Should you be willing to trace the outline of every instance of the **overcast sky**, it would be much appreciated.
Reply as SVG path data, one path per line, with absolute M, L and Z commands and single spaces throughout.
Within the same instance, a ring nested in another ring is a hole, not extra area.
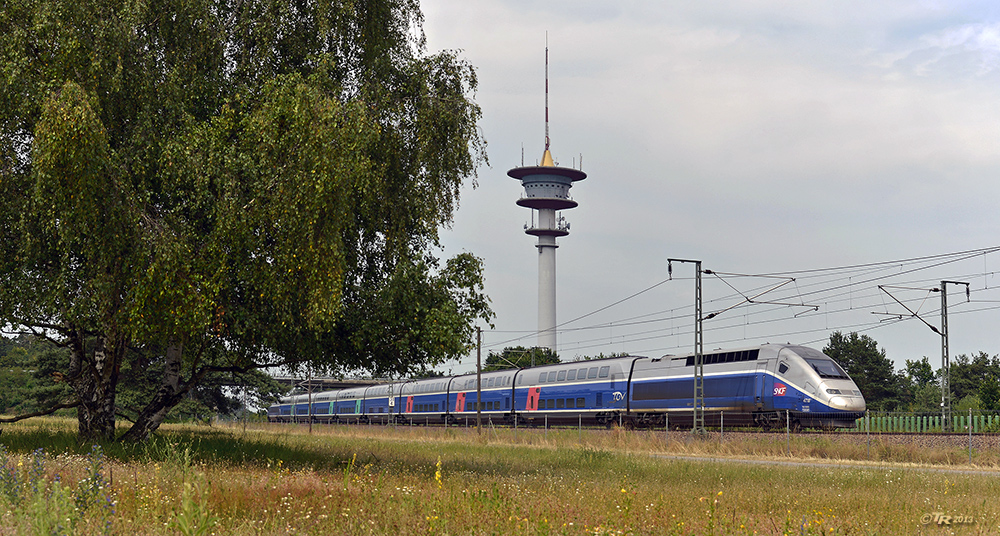
M 928 356 L 939 367 L 942 339 L 893 300 L 892 295 L 938 327 L 940 294 L 925 291 L 944 279 L 970 282 L 972 303 L 965 302 L 964 287 L 949 287 L 951 353 L 1000 353 L 1000 253 L 982 253 L 858 269 L 836 275 L 818 270 L 984 249 L 1000 245 L 1000 6 L 993 2 L 845 2 L 741 1 L 737 2 L 424 0 L 422 4 L 429 50 L 456 49 L 477 68 L 482 122 L 490 165 L 479 170 L 478 188 L 465 187 L 452 229 L 442 233 L 446 256 L 467 250 L 485 259 L 487 287 L 496 314 L 495 329 L 484 332 L 484 351 L 537 343 L 537 240 L 523 232 L 532 212 L 515 204 L 524 190 L 505 172 L 524 163 L 534 166 L 544 149 L 544 53 L 548 32 L 551 150 L 561 166 L 582 168 L 589 176 L 570 190 L 579 207 L 562 212 L 572 227 L 557 251 L 558 352 L 564 360 L 613 351 L 652 356 L 692 351 L 694 290 L 692 265 L 674 265 L 674 279 L 667 282 L 667 257 L 703 260 L 703 269 L 740 274 L 786 273 L 797 280 L 756 300 L 815 305 L 820 309 L 764 304 L 742 305 L 705 322 L 705 350 L 785 341 L 823 348 L 832 330 L 860 331 L 876 339 L 900 369 L 905 360 Z M 705 314 L 724 309 L 782 279 L 704 276 Z M 462 373 L 475 364 L 474 356 L 444 367 Z M 878 285 L 904 286 L 910 289 L 879 290 Z

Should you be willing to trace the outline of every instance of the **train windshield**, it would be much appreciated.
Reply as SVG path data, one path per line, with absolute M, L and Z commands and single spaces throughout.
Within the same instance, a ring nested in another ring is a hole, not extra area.
M 818 373 L 821 378 L 830 379 L 850 379 L 844 370 L 836 363 L 832 359 L 826 358 L 804 358 L 807 363 Z

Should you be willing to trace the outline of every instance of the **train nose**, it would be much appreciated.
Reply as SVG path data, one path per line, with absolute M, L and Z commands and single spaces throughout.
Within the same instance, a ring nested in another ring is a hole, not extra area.
M 838 410 L 849 411 L 865 411 L 865 402 L 862 397 L 834 396 L 830 400 L 830 406 Z

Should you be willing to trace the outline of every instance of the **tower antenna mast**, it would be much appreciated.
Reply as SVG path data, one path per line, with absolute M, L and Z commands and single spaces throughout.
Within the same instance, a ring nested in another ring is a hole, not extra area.
M 546 31 L 545 38 L 546 42 L 545 51 L 545 150 L 549 150 L 550 146 L 549 129 L 549 88 L 548 65 L 549 67 L 548 54 L 547 33 Z

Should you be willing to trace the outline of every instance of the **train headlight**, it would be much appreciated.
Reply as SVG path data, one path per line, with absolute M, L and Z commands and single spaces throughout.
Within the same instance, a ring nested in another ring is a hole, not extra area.
M 837 406 L 846 408 L 849 405 L 846 399 L 840 396 L 835 396 L 830 399 L 830 406 Z
M 838 395 L 842 393 L 841 392 L 839 389 L 826 389 L 826 392 L 829 394 L 834 394 Z

